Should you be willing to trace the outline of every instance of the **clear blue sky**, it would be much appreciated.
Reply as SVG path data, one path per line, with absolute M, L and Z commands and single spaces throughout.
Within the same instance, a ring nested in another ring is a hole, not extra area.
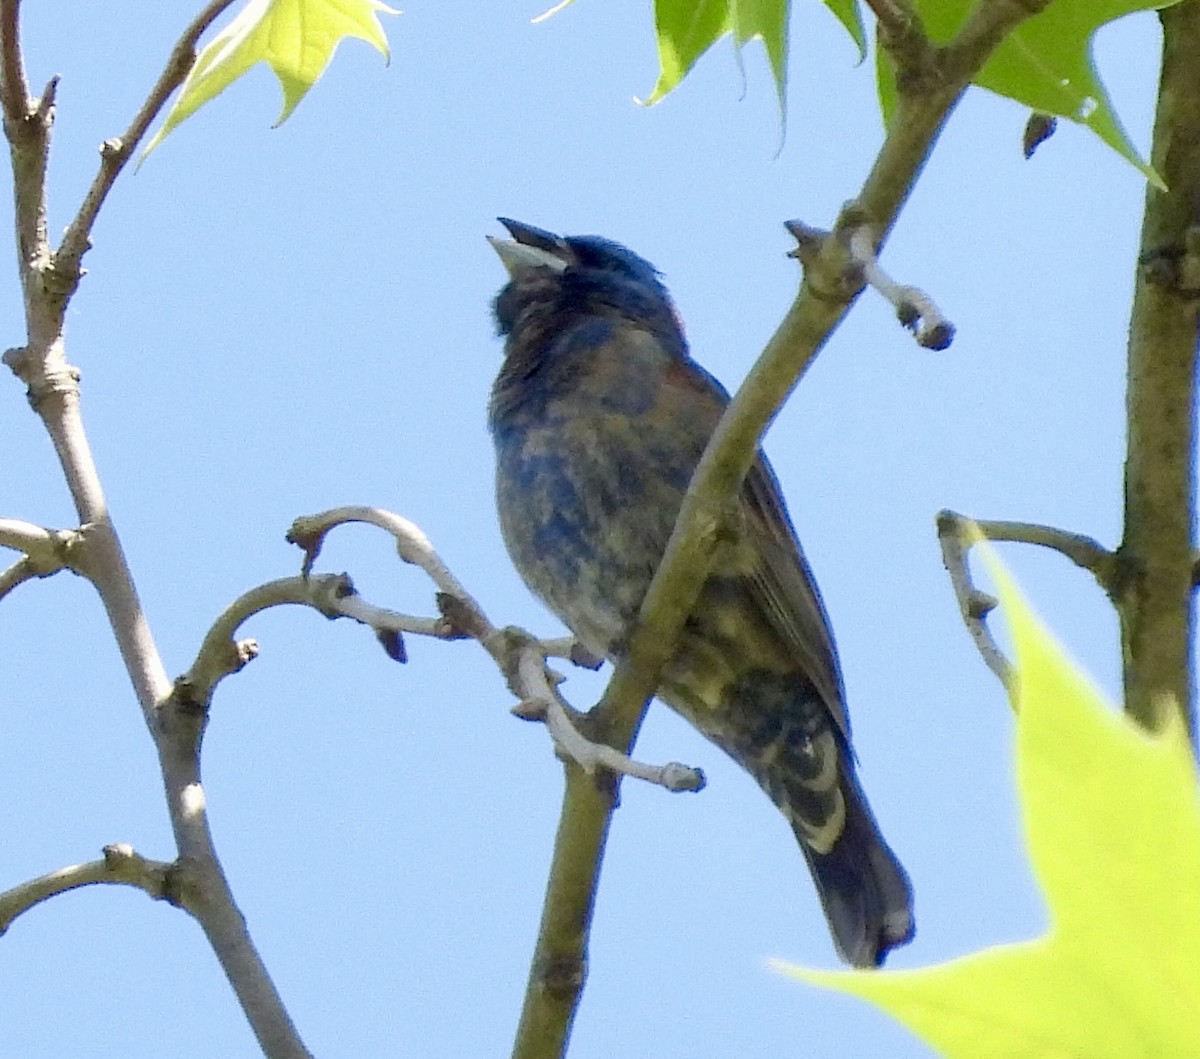
M 633 104 L 657 78 L 647 2 L 586 0 L 538 27 L 539 4 L 415 3 L 390 20 L 391 66 L 360 41 L 344 44 L 322 84 L 277 131 L 278 88 L 261 68 L 173 134 L 140 171 L 123 179 L 102 216 L 69 322 L 69 356 L 83 370 L 85 414 L 110 501 L 170 673 L 184 671 L 212 617 L 245 588 L 299 568 L 283 536 L 294 516 L 349 502 L 385 506 L 418 521 L 496 622 L 561 633 L 510 569 L 494 516 L 485 402 L 500 356 L 488 310 L 503 271 L 484 240 L 501 214 L 567 233 L 599 233 L 626 242 L 663 269 L 699 360 L 734 388 L 793 298 L 798 276 L 781 220 L 827 224 L 860 184 L 881 139 L 870 71 L 823 8 L 800 3 L 793 19 L 788 133 L 781 152 L 775 97 L 760 47 L 747 48 L 744 83 L 728 46 L 717 46 L 676 94 L 649 111 Z M 951 123 L 885 254 L 893 275 L 929 289 L 960 329 L 949 352 L 919 350 L 878 299 L 864 298 L 780 416 L 766 443 L 835 622 L 865 786 L 917 889 L 918 938 L 891 965 L 918 966 L 1041 931 L 1045 918 L 1020 846 L 1007 703 L 962 630 L 932 531 L 936 510 L 1053 522 L 1114 542 L 1120 527 L 1124 348 L 1143 180 L 1085 130 L 1064 126 L 1030 163 L 1020 157 L 1021 109 L 976 90 Z M 561 772 L 541 728 L 513 720 L 501 677 L 476 645 L 410 641 L 408 666 L 391 663 L 364 629 L 296 608 L 253 620 L 262 657 L 219 689 L 204 752 L 205 780 L 220 852 L 249 925 L 309 1046 L 319 1057 L 508 1055 L 525 981 L 560 798 Z M 782 819 L 749 779 L 663 707 L 653 710 L 638 755 L 702 765 L 711 785 L 697 797 L 627 784 L 610 843 L 572 1059 L 668 1055 L 916 1059 L 929 1053 L 882 1014 L 772 974 L 769 956 L 830 967 L 836 963 L 805 867 Z M 165 859 L 173 852 L 152 748 L 93 592 L 65 573 L 21 588 L 0 606 L 3 639 L 0 888 L 97 854 L 110 841 Z M 257 1047 L 198 928 L 183 914 L 131 890 L 105 886 L 62 896 L 21 919 L 0 942 L 0 1053 L 13 1059 L 255 1056 Z M 51 229 L 61 233 L 94 171 L 98 143 L 122 131 L 198 2 L 83 4 L 26 4 L 28 66 L 36 83 L 63 74 L 52 164 Z M 1102 594 L 1062 559 L 1006 551 L 1037 606 L 1110 695 L 1119 687 L 1115 627 Z M 12 378 L 4 380 L 0 515 L 69 527 L 72 511 L 42 430 Z M 1146 148 L 1159 45 L 1155 18 L 1143 14 L 1102 33 L 1097 58 L 1135 142 Z M 362 527 L 335 537 L 320 565 L 349 571 L 373 602 L 429 613 L 430 585 Z M 12 253 L 0 273 L 3 346 L 24 338 Z M 583 707 L 603 685 L 573 672 L 565 691 Z

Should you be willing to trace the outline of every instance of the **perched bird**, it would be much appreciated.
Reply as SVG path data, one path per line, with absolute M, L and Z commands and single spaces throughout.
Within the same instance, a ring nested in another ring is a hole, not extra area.
M 497 452 L 497 503 L 506 547 L 525 582 L 593 653 L 618 660 L 665 547 L 694 470 L 729 398 L 722 386 L 691 358 L 674 306 L 654 267 L 627 248 L 599 236 L 563 237 L 501 218 L 512 239 L 490 239 L 511 277 L 493 302 L 497 327 L 506 340 L 503 365 L 493 388 L 488 417 Z M 747 770 L 786 816 L 808 861 L 838 953 L 852 965 L 874 967 L 913 935 L 912 895 L 906 874 L 882 837 L 857 779 L 840 670 L 826 614 L 769 464 L 760 452 L 742 488 L 733 541 L 720 549 L 656 694 Z

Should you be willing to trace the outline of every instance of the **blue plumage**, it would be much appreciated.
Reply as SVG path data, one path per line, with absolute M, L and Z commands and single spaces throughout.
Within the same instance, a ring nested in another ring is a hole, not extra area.
M 563 238 L 516 222 L 502 221 L 514 239 L 492 241 L 512 277 L 493 305 L 499 330 L 506 340 L 504 363 L 493 389 L 489 420 L 497 451 L 497 499 L 503 538 L 522 577 L 590 650 L 616 660 L 666 545 L 690 478 L 729 398 L 723 387 L 692 359 L 668 293 L 652 265 L 621 245 L 596 236 Z M 787 818 L 807 858 L 839 953 L 854 965 L 873 966 L 912 935 L 911 891 L 904 871 L 880 835 L 855 773 L 841 676 L 826 614 L 771 469 L 760 452 L 740 495 L 740 531 L 720 550 L 657 694 L 750 772 Z

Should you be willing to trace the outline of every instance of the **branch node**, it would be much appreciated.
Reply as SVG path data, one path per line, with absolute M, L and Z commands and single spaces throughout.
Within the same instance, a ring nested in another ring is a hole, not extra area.
M 826 260 L 827 249 L 837 244 L 830 232 L 810 225 L 800 220 L 784 221 L 784 226 L 797 241 L 797 246 L 787 254 L 800 262 L 803 270 L 804 288 L 820 301 L 838 306 L 844 306 L 850 302 L 862 285 L 861 277 L 855 269 L 846 269 L 840 261 L 831 266 Z
M 53 124 L 56 104 L 58 87 L 61 79 L 61 75 L 55 74 L 50 78 L 42 92 L 40 98 L 35 101 L 32 116 L 47 129 Z
M 980 590 L 974 590 L 970 593 L 967 603 L 968 616 L 976 620 L 983 621 L 998 605 L 998 599 Z
M 135 854 L 133 847 L 127 843 L 115 843 L 103 847 L 102 851 L 106 865 L 112 870 L 134 858 Z
M 786 256 L 798 260 L 806 269 L 817 258 L 830 234 L 827 230 L 812 226 L 799 219 L 784 221 L 784 226 L 797 242 L 797 246 L 788 252 Z
M 20 381 L 25 381 L 31 366 L 28 347 L 11 347 L 0 356 L 0 360 Z
M 52 530 L 19 520 L 0 519 L 0 546 L 23 552 L 23 558 L 0 574 L 0 599 L 26 580 L 51 576 L 65 568 L 75 573 L 87 575 L 80 549 L 83 534 L 79 531 Z
M 548 657 L 563 658 L 575 666 L 593 671 L 599 670 L 605 662 L 604 657 L 591 651 L 580 641 L 573 637 L 565 637 L 554 640 L 542 640 L 542 646 Z
M 1149 285 L 1176 292 L 1189 297 L 1200 295 L 1200 226 L 1192 226 L 1185 232 L 1182 244 L 1176 243 L 1156 247 L 1142 253 L 1138 260 L 1139 274 L 1142 281 Z
M 295 520 L 285 535 L 286 541 L 301 548 L 304 553 L 301 570 L 302 577 L 309 577 L 321 550 L 328 528 L 323 527 L 317 519 L 305 516 L 301 516 Z
M 937 67 L 934 50 L 926 34 L 921 20 L 909 0 L 866 0 L 877 19 L 879 45 L 894 67 L 897 90 L 902 93 L 916 92 L 936 74 Z
M 32 409 L 41 416 L 47 403 L 60 402 L 70 397 L 78 397 L 81 372 L 72 365 L 64 365 L 60 368 L 44 371 L 36 370 L 28 357 L 22 357 L 17 362 L 22 373 L 20 376 L 26 384 L 26 397 Z
M 344 600 L 358 594 L 348 573 L 342 573 L 337 575 L 331 575 L 313 583 L 312 603 L 315 608 L 328 619 L 332 620 L 345 616 L 340 604 Z
M 450 633 L 448 639 L 473 638 L 483 642 L 488 636 L 497 634 L 479 612 L 466 601 L 451 593 L 438 591 L 435 595 L 435 601 L 439 611 Z M 502 634 L 508 630 L 500 630 Z
M 1179 263 L 1177 282 L 1177 286 L 1181 293 L 1192 295 L 1200 294 L 1200 226 L 1194 225 L 1187 229 L 1184 239 L 1184 252 Z
M 543 700 L 533 699 L 523 699 L 510 708 L 510 712 L 513 716 L 521 720 L 533 722 L 545 722 L 548 712 L 546 704 Z

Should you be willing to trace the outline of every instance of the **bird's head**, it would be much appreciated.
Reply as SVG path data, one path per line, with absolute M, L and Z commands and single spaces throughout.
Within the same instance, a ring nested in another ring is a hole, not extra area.
M 494 308 L 500 334 L 511 335 L 524 313 L 537 320 L 539 331 L 554 318 L 578 315 L 621 315 L 633 323 L 674 332 L 680 347 L 683 343 L 682 331 L 669 295 L 653 265 L 623 245 L 599 236 L 561 236 L 511 219 L 498 218 L 512 238 L 487 237 L 509 274 L 509 281 L 496 297 Z

